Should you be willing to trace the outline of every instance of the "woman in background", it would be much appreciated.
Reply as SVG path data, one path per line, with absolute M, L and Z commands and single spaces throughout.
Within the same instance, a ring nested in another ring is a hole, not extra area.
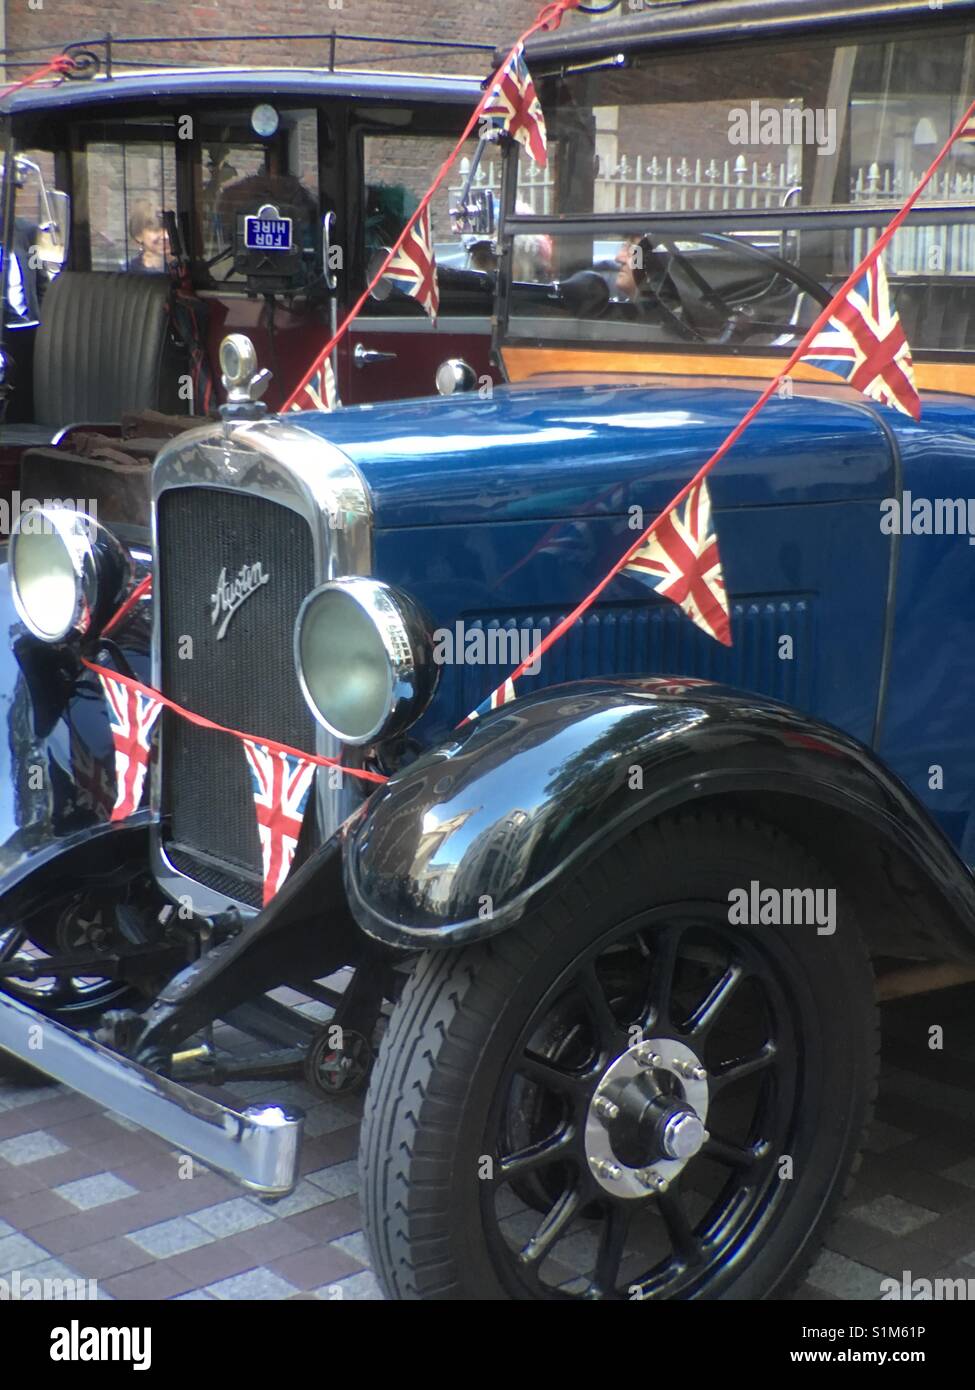
M 170 258 L 169 239 L 162 216 L 147 200 L 141 200 L 135 204 L 129 219 L 129 236 L 140 248 L 137 254 L 131 258 L 128 264 L 128 271 L 136 273 L 163 273 L 168 270 Z

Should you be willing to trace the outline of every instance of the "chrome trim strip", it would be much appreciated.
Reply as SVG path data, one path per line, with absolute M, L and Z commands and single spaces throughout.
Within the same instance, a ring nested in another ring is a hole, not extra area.
M 272 1105 L 259 1105 L 237 1112 L 158 1074 L 6 996 L 0 996 L 0 1048 L 108 1109 L 155 1134 L 252 1191 L 269 1196 L 285 1196 L 296 1186 L 304 1117 L 301 1112 Z
M 291 418 L 270 416 L 264 419 L 228 425 L 213 424 L 177 437 L 159 453 L 152 472 L 152 548 L 158 565 L 158 500 L 166 490 L 197 486 L 247 492 L 295 511 L 312 529 L 315 569 L 313 587 L 343 576 L 372 574 L 373 511 L 367 486 L 355 465 L 333 443 L 304 429 Z M 160 732 L 159 755 L 153 764 L 151 782 L 152 831 L 150 835 L 153 871 L 162 889 L 176 900 L 188 897 L 196 914 L 209 917 L 235 906 L 245 918 L 256 915 L 256 909 L 208 888 L 177 870 L 165 855 L 160 825 L 162 736 Z M 319 843 L 328 840 L 359 804 L 361 793 L 354 778 L 345 778 L 342 788 L 330 787 L 331 770 L 322 768 L 316 773 L 316 802 Z M 160 604 L 153 603 L 152 680 L 161 689 Z M 340 758 L 344 746 L 316 722 L 316 752 L 325 757 Z
M 433 334 L 439 336 L 454 334 L 489 336 L 492 330 L 491 315 L 487 313 L 483 316 L 442 316 L 434 323 L 426 316 L 359 316 L 350 329 L 350 335 L 375 333 L 414 334 Z

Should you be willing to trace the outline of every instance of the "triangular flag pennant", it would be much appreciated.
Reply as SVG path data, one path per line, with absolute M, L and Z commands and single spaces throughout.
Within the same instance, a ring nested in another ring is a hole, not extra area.
M 508 678 L 470 713 L 464 722 L 471 722 L 494 710 L 502 707 L 516 698 L 513 679 Z
M 283 884 L 291 867 L 306 808 L 315 770 L 313 763 L 283 752 L 273 752 L 264 744 L 248 739 L 242 739 L 250 771 L 263 863 L 263 905 L 267 905 Z
M 141 804 L 149 758 L 151 733 L 162 708 L 160 701 L 130 688 L 121 682 L 101 674 L 99 678 L 108 704 L 110 725 L 115 752 L 116 797 L 111 816 L 111 821 L 120 821 L 133 814 Z
M 716 535 L 713 529 L 710 498 L 706 483 L 703 479 L 689 493 L 683 504 L 671 509 L 622 569 L 647 582 L 655 591 L 677 603 L 696 625 L 724 645 L 731 646 L 729 608 L 721 566 Z
M 413 225 L 387 267 L 383 276 L 404 294 L 416 299 L 431 318 L 436 319 L 439 307 L 439 291 L 435 258 L 431 236 L 429 207 L 425 207 Z
M 92 753 L 77 730 L 72 726 L 69 741 L 72 774 L 78 792 L 79 804 L 85 809 L 92 811 L 96 819 L 103 822 L 110 821 L 116 798 L 116 787 L 107 765 Z
M 543 114 L 525 58 L 523 45 L 519 45 L 498 74 L 484 110 L 485 115 L 499 118 L 499 127 L 522 144 L 536 164 L 543 168 L 547 166 L 547 133 Z
M 802 360 L 842 377 L 868 397 L 920 420 L 921 403 L 916 389 L 911 352 L 897 313 L 891 310 L 888 284 L 882 261 L 879 257 L 850 290 L 825 327 L 813 340 Z
M 340 405 L 334 373 L 330 357 L 325 357 L 318 365 L 310 379 L 300 390 L 295 401 L 291 405 L 292 411 L 315 410 L 331 411 Z

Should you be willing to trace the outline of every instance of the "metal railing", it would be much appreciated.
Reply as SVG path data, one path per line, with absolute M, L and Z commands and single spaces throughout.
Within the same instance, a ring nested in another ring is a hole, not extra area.
M 801 189 L 798 162 L 749 160 L 743 155 L 721 161 L 677 156 L 622 159 L 612 168 L 601 166 L 594 181 L 594 213 L 680 213 L 765 210 L 771 212 L 795 204 Z M 908 224 L 897 233 L 885 257 L 890 275 L 975 275 L 975 219 L 961 214 L 957 223 Z M 898 207 L 924 172 L 870 164 L 854 169 L 850 181 L 849 206 L 885 204 Z M 539 215 L 557 215 L 553 164 L 543 169 L 526 160 L 519 161 L 518 200 L 521 210 Z M 933 179 L 919 204 L 975 205 L 975 172 L 948 171 Z M 500 185 L 500 160 L 483 159 L 471 187 L 497 192 Z M 878 234 L 877 229 L 864 227 L 852 230 L 852 264 L 860 260 Z M 469 162 L 461 161 L 461 183 L 469 168 Z
M 139 58 L 131 55 L 134 48 L 188 48 L 218 45 L 316 42 L 327 46 L 326 68 L 334 71 L 339 60 L 338 47 L 344 43 L 380 46 L 387 49 L 420 49 L 436 53 L 448 50 L 489 55 L 495 50 L 492 43 L 342 33 L 334 29 L 329 31 L 290 33 L 197 34 L 182 36 L 151 35 L 121 36 L 109 32 L 73 41 L 63 50 L 72 55 L 90 55 L 95 61 L 92 68 L 111 78 L 116 68 L 208 66 L 203 59 L 186 58 L 177 63 L 158 58 Z M 0 69 L 36 69 L 41 58 L 51 54 L 50 44 L 0 50 Z M 371 63 L 388 61 L 388 55 L 374 56 L 341 60 L 347 65 L 353 61 L 359 66 Z M 290 55 L 286 66 L 295 66 Z

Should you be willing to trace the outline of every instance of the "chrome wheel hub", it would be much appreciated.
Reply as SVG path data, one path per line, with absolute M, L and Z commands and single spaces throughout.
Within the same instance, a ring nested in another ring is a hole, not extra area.
M 697 1055 L 684 1043 L 667 1037 L 640 1041 L 621 1054 L 606 1069 L 591 1100 L 585 1123 L 585 1149 L 590 1170 L 601 1187 L 616 1197 L 634 1199 L 665 1192 L 670 1183 L 707 1142 L 706 1122 L 709 1099 L 707 1074 Z

